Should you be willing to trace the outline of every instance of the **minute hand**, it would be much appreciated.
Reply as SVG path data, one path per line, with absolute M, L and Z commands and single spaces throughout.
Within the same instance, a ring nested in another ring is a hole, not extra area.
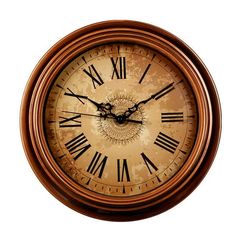
M 146 104 L 148 102 L 153 99 L 157 100 L 161 98 L 163 96 L 171 91 L 175 88 L 174 86 L 174 82 L 173 82 L 169 84 L 156 93 L 152 95 L 148 98 L 139 102 L 133 106 L 134 107 L 128 108 L 128 109 L 124 114 L 125 117 L 127 118 L 131 116 L 131 114 L 133 114 L 136 110 L 137 112 L 138 107 L 142 104 Z

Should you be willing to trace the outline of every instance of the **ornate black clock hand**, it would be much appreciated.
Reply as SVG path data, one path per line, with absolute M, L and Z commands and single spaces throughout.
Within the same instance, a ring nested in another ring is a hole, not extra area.
M 85 113 L 77 112 L 63 111 L 61 112 L 74 114 L 78 115 L 87 116 L 96 117 L 100 117 L 106 119 L 113 119 L 118 120 L 118 116 L 117 118 L 112 116 L 104 116 L 100 114 L 100 115 Z M 133 123 L 142 124 L 143 124 L 143 121 L 139 120 L 129 119 L 125 119 L 125 121 Z
M 138 107 L 142 104 L 146 104 L 148 102 L 153 99 L 157 100 L 174 89 L 174 82 L 172 82 L 156 93 L 152 95 L 148 98 L 137 103 L 126 111 L 125 111 L 123 115 L 127 118 L 131 116 L 136 110 L 137 112 Z
M 86 99 L 92 103 L 97 107 L 97 110 L 101 112 L 101 116 L 106 117 L 109 115 L 114 116 L 112 117 L 116 118 L 116 115 L 111 111 L 113 107 L 114 106 L 109 103 L 99 103 L 93 100 L 87 96 L 75 94 L 71 89 L 67 88 L 70 93 L 66 92 L 65 91 L 64 95 L 75 97 L 81 102 L 84 104 L 84 102 L 80 99 Z

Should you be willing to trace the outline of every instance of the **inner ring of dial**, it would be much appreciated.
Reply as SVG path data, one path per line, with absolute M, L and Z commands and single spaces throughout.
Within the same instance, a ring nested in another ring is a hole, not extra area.
M 132 142 L 139 137 L 143 129 L 145 118 L 144 112 L 142 108 L 140 108 L 133 114 L 128 118 L 135 121 L 140 121 L 140 123 L 138 124 L 134 122 L 130 122 L 125 119 L 124 113 L 128 107 L 132 107 L 136 102 L 132 97 L 124 94 L 117 94 L 111 96 L 107 98 L 108 102 L 114 106 L 112 110 L 116 115 L 116 119 L 103 118 L 103 117 L 98 118 L 98 122 L 99 131 L 107 140 L 113 144 L 122 144 L 124 145 L 130 142 Z

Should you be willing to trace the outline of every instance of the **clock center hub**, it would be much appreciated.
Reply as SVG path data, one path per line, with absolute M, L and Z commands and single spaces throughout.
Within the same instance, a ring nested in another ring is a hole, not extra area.
M 106 139 L 112 143 L 117 144 L 126 144 L 132 142 L 138 138 L 143 129 L 144 113 L 142 108 L 140 108 L 128 118 L 124 114 L 127 109 L 133 106 L 136 102 L 132 96 L 124 94 L 117 94 L 113 95 L 107 99 L 109 103 L 113 105 L 112 112 L 117 115 L 114 119 L 109 119 L 99 118 L 98 123 L 99 131 Z
M 123 115 L 118 115 L 116 118 L 116 120 L 119 124 L 123 124 L 126 120 L 126 117 Z

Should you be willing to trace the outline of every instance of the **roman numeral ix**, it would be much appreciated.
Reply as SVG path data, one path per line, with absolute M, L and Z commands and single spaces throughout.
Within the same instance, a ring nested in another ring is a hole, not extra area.
M 73 115 L 69 117 L 65 117 L 59 116 L 59 126 L 60 128 L 75 127 L 81 127 L 81 121 L 79 119 L 81 118 L 81 114 L 79 114 L 71 112 L 67 112 L 65 113 L 70 113 Z

